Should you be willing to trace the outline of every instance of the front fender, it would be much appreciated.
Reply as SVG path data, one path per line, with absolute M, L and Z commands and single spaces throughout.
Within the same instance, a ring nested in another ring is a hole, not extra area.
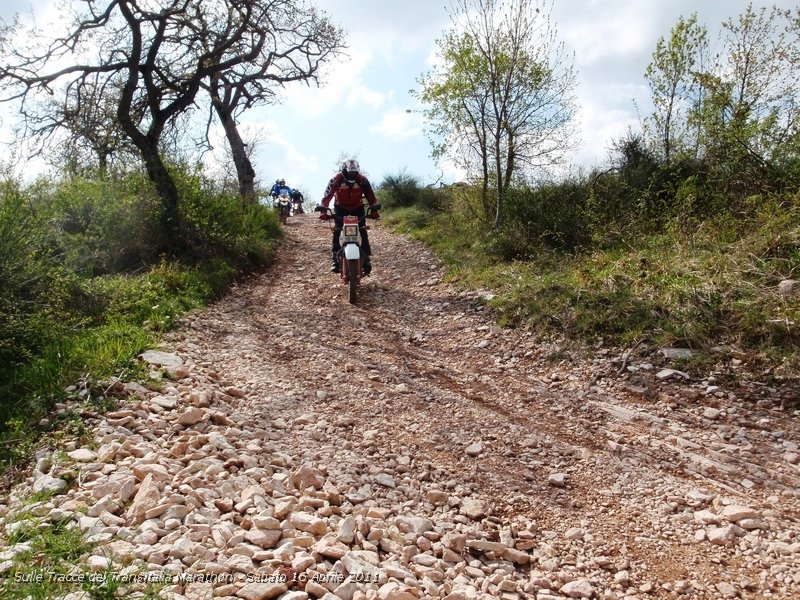
M 347 244 L 344 248 L 344 255 L 347 260 L 360 259 L 360 248 L 355 244 Z

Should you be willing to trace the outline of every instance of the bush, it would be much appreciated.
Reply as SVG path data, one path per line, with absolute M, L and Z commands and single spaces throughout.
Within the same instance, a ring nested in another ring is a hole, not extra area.
M 154 333 L 174 329 L 182 313 L 200 306 L 224 291 L 234 279 L 270 261 L 281 229 L 272 208 L 246 203 L 231 194 L 213 192 L 197 171 L 177 166 L 174 171 L 181 196 L 179 207 L 183 236 L 191 242 L 187 253 L 179 258 L 161 256 L 158 250 L 170 247 L 161 232 L 161 204 L 148 181 L 139 172 L 108 179 L 74 178 L 55 182 L 41 181 L 26 188 L 12 181 L 0 182 L 0 330 L 0 438 L 18 440 L 18 444 L 0 444 L 1 459 L 15 461 L 34 435 L 34 424 L 67 393 L 65 387 L 79 381 L 87 385 L 136 366 L 135 356 L 154 343 Z
M 274 210 L 269 207 L 244 201 L 241 197 L 227 192 L 211 192 L 212 184 L 204 180 L 200 171 L 177 166 L 174 170 L 181 199 L 179 209 L 188 245 L 188 254 L 182 258 L 191 264 L 223 257 L 245 271 L 264 265 L 273 254 L 275 241 L 281 237 L 281 228 Z
M 0 287 L 0 388 L 4 379 L 3 374 L 29 359 L 51 339 L 62 331 L 69 320 L 64 314 L 63 308 L 72 279 L 58 265 L 57 258 L 47 252 L 47 225 L 34 210 L 19 185 L 15 182 L 5 181 L 0 188 L 0 279 L 3 283 Z
M 588 192 L 587 182 L 574 177 L 561 183 L 547 183 L 535 188 L 512 189 L 507 192 L 505 205 L 506 216 L 502 230 L 496 234 L 497 241 L 494 247 L 498 250 L 501 256 L 507 260 L 525 258 L 535 255 L 542 245 L 555 249 L 573 251 L 587 244 L 590 239 L 590 229 L 585 215 Z
M 89 276 L 106 274 L 138 269 L 159 262 L 159 249 L 163 247 L 160 230 L 161 206 L 157 198 L 140 174 L 131 174 L 124 177 L 92 180 L 79 177 L 60 182 L 54 191 L 49 206 L 50 217 L 69 268 Z
M 435 189 L 428 187 L 421 187 L 417 178 L 407 174 L 403 170 L 400 174 L 386 176 L 379 186 L 380 199 L 382 204 L 385 208 L 395 208 L 417 206 L 425 210 L 437 211 L 442 209 L 447 199 L 447 192 L 442 189 Z

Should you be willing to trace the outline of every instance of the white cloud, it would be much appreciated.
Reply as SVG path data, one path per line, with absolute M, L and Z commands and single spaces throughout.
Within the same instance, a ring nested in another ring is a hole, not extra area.
M 364 84 L 360 84 L 350 89 L 344 104 L 350 109 L 363 105 L 373 109 L 378 109 L 386 102 L 386 94 L 373 90 Z
M 577 20 L 574 12 L 568 27 L 559 27 L 559 32 L 569 47 L 575 51 L 578 64 L 591 65 L 601 60 L 626 57 L 642 52 L 654 46 L 653 31 L 654 12 L 643 10 L 640 3 L 627 3 L 615 6 L 606 4 L 601 7 L 602 15 L 581 11 Z
M 422 132 L 422 125 L 419 115 L 396 109 L 387 111 L 379 122 L 368 129 L 390 140 L 397 141 L 421 136 Z
M 364 74 L 374 62 L 374 55 L 371 49 L 363 44 L 355 44 L 347 50 L 347 56 L 322 68 L 319 87 L 300 84 L 291 84 L 282 91 L 283 104 L 291 107 L 293 111 L 312 119 L 337 111 L 343 105 L 351 109 L 363 106 L 378 108 L 386 102 L 386 94 L 373 89 L 364 83 Z

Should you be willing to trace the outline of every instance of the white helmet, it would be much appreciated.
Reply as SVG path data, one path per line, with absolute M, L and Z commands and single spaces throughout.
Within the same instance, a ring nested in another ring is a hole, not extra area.
M 341 166 L 341 171 L 345 178 L 348 183 L 352 183 L 356 181 L 356 177 L 359 173 L 359 163 L 354 159 L 348 159 L 343 162 Z

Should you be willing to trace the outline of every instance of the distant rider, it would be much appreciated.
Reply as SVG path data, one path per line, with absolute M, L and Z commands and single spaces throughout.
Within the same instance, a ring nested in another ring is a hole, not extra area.
M 331 178 L 325 191 L 321 204 L 326 210 L 332 198 L 336 196 L 334 217 L 335 225 L 333 233 L 331 249 L 332 253 L 331 272 L 340 272 L 340 264 L 337 259 L 340 248 L 339 234 L 343 227 L 344 216 L 350 215 L 359 217 L 359 227 L 362 239 L 362 249 L 366 258 L 363 265 L 364 275 L 369 275 L 371 271 L 371 249 L 367 233 L 365 219 L 365 209 L 361 198 L 366 197 L 369 204 L 371 217 L 378 220 L 377 200 L 371 185 L 367 178 L 361 174 L 358 162 L 353 159 L 348 159 L 342 163 L 340 171 Z M 331 217 L 324 209 L 320 214 L 320 220 L 327 220 Z
M 292 205 L 294 210 L 294 214 L 304 214 L 303 204 L 304 200 L 303 194 L 299 190 L 295 189 L 291 194 Z
M 286 190 L 288 196 L 292 196 L 292 189 L 285 184 L 285 179 L 282 178 L 275 181 L 277 182 L 271 187 L 270 196 L 274 199 L 281 195 L 282 190 Z

